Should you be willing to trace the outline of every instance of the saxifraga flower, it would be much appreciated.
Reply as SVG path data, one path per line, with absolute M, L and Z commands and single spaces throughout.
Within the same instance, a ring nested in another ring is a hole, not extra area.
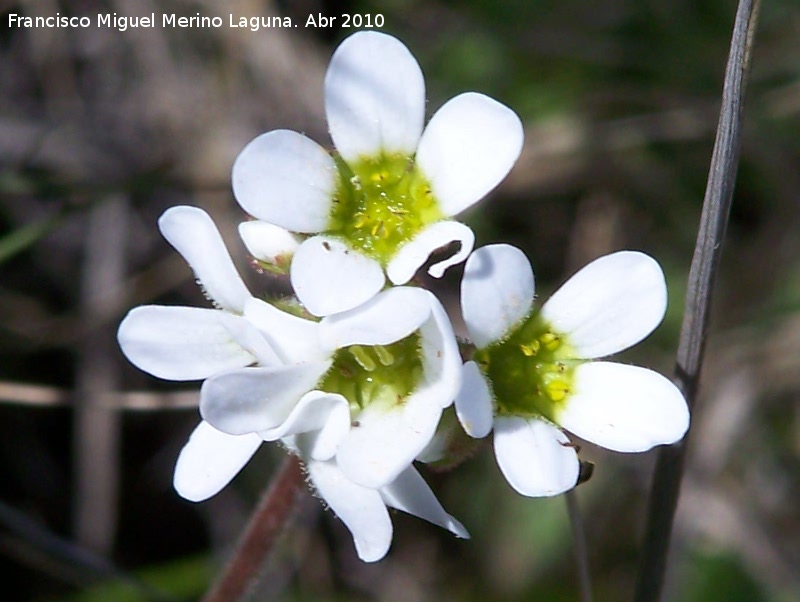
M 462 314 L 476 349 L 472 359 L 463 365 L 462 386 L 456 401 L 456 412 L 467 433 L 480 439 L 494 429 L 494 448 L 498 465 L 511 486 L 524 496 L 552 496 L 574 487 L 580 474 L 577 453 L 562 429 L 607 449 L 623 452 L 638 452 L 680 440 L 689 427 L 688 407 L 678 388 L 665 377 L 646 368 L 597 360 L 632 346 L 650 334 L 664 317 L 668 297 L 663 273 L 655 260 L 640 252 L 622 251 L 596 259 L 573 276 L 539 309 L 534 307 L 534 277 L 528 260 L 520 250 L 509 245 L 490 245 L 476 250 L 467 261 L 461 287 Z
M 246 464 L 264 440 L 279 440 L 302 460 L 317 492 L 351 530 L 359 557 L 370 562 L 384 557 L 392 541 L 392 527 L 387 507 L 402 510 L 450 530 L 459 537 L 469 537 L 462 525 L 446 512 L 412 464 L 416 455 L 429 443 L 444 407 L 451 404 L 459 385 L 459 357 L 449 320 L 436 299 L 429 292 L 405 286 L 387 290 L 357 309 L 318 322 L 301 318 L 253 297 L 240 278 L 210 217 L 197 207 L 173 207 L 158 220 L 163 235 L 187 260 L 216 309 L 151 305 L 133 308 L 120 325 L 117 340 L 131 363 L 159 378 L 182 381 L 206 379 L 201 390 L 201 413 L 209 416 L 198 425 L 178 457 L 173 483 L 180 496 L 198 502 L 217 494 Z M 277 241 L 250 251 L 265 261 L 291 246 L 291 240 L 263 224 L 247 224 L 275 235 Z
M 265 133 L 248 144 L 234 163 L 232 178 L 235 197 L 244 210 L 256 218 L 309 237 L 301 243 L 292 260 L 290 275 L 295 294 L 311 314 L 322 316 L 350 309 L 368 300 L 385 286 L 385 274 L 394 285 L 408 282 L 434 250 L 456 241 L 461 247 L 454 255 L 431 266 L 428 273 L 439 278 L 449 266 L 463 261 L 473 249 L 474 235 L 466 225 L 448 219 L 480 200 L 506 176 L 521 152 L 523 132 L 520 120 L 509 108 L 483 95 L 470 92 L 454 97 L 437 111 L 423 131 L 425 112 L 425 87 L 421 68 L 409 51 L 396 37 L 365 30 L 349 37 L 335 50 L 325 80 L 325 107 L 336 152 L 332 154 L 312 140 L 294 131 L 278 130 Z

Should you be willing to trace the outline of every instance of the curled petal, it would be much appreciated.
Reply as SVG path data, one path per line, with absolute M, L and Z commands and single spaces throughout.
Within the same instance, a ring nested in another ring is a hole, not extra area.
M 494 416 L 493 400 L 491 391 L 486 380 L 475 362 L 470 361 L 463 364 L 461 388 L 455 400 L 455 408 L 459 421 L 468 435 L 475 438 L 482 438 L 488 435 L 492 429 Z
M 283 423 L 302 396 L 314 388 L 318 381 L 330 366 L 330 362 L 309 362 L 292 366 L 273 368 L 247 368 L 224 373 L 207 379 L 201 388 L 200 409 L 201 415 L 216 428 L 224 432 L 235 435 L 263 431 L 274 428 Z
M 301 134 L 287 130 L 276 130 L 261 135 L 249 143 L 238 156 L 233 166 L 232 177 L 233 192 L 238 202 L 246 212 L 261 220 L 280 226 L 294 232 L 313 233 L 324 230 L 328 222 L 333 196 L 337 183 L 338 174 L 334 161 L 325 149 Z
M 265 263 L 287 268 L 294 253 L 301 243 L 300 238 L 285 229 L 267 222 L 258 220 L 250 220 L 240 224 L 238 228 L 240 236 L 251 255 L 256 259 Z M 285 266 L 280 264 L 286 262 Z
M 417 62 L 406 47 L 394 37 L 377 32 L 363 31 L 346 38 L 333 54 L 325 79 L 325 105 L 331 136 L 337 149 L 345 160 L 351 161 L 363 156 L 375 155 L 383 150 L 388 153 L 401 152 L 412 156 L 416 148 L 423 128 L 425 105 L 425 92 L 423 75 Z
M 683 396 L 672 382 L 656 372 L 640 367 L 608 362 L 591 362 L 579 366 L 575 372 L 574 391 L 557 417 L 562 426 L 581 438 L 611 450 L 623 452 L 638 452 L 645 451 L 657 445 L 675 443 L 683 437 L 689 426 L 689 411 Z
M 388 506 L 421 518 L 448 530 L 458 537 L 468 539 L 469 534 L 462 524 L 446 512 L 430 488 L 415 468 L 409 467 L 397 477 L 395 481 L 380 490 L 381 497 Z
M 429 298 L 424 290 L 411 287 L 395 287 L 381 292 L 362 305 L 354 309 L 324 318 L 320 324 L 320 339 L 324 348 L 332 350 L 353 345 L 387 345 L 403 339 L 419 328 L 431 313 Z
M 176 465 L 173 482 L 175 490 L 184 498 L 190 501 L 199 502 L 214 496 L 234 478 L 254 454 L 262 442 L 261 438 L 254 434 L 249 434 L 238 436 L 226 434 L 212 427 L 209 423 L 202 421 L 192 434 L 189 440 L 180 453 Z
M 357 416 L 358 426 L 354 426 L 347 437 L 340 445 L 336 456 L 338 465 L 347 477 L 364 486 L 374 488 L 382 487 L 391 482 L 410 465 L 416 456 L 425 448 L 432 438 L 442 412 L 441 400 L 423 389 L 408 396 L 404 404 L 391 408 L 368 406 Z
M 321 348 L 319 340 L 319 324 L 311 320 L 304 319 L 283 311 L 268 303 L 252 297 L 245 305 L 244 312 L 244 317 L 255 325 L 283 363 L 289 364 L 327 359 L 329 355 Z
M 215 309 L 163 306 L 152 305 L 133 308 L 121 323 L 118 332 L 118 341 L 125 356 L 137 367 L 159 378 L 181 381 L 203 379 L 218 373 L 247 366 L 259 359 L 272 363 L 275 356 L 271 349 L 251 324 L 244 319 Z
M 186 206 L 177 206 L 169 209 L 163 213 L 158 222 L 161 233 L 170 244 L 181 254 L 193 270 L 200 284 L 213 302 L 219 307 L 235 313 L 241 313 L 245 300 L 251 296 L 233 264 L 219 232 L 209 215 L 199 208 Z
M 470 335 L 477 348 L 483 348 L 503 338 L 510 329 L 528 315 L 532 309 L 535 287 L 533 274 L 528 260 L 522 251 L 510 245 L 500 244 L 481 247 L 474 252 L 467 261 L 461 285 L 461 299 L 462 313 Z
M 494 446 L 496 459 L 500 468 L 510 485 L 520 494 L 531 497 L 552 496 L 565 492 L 576 485 L 579 473 L 579 464 L 576 452 L 565 435 L 555 426 L 538 419 L 525 419 L 517 417 L 497 417 L 494 426 Z
M 640 252 L 622 251 L 599 258 L 587 265 L 566 282 L 542 307 L 542 314 L 551 324 L 556 331 L 567 335 L 578 356 L 587 359 L 603 357 L 630 347 L 650 334 L 662 320 L 667 306 L 667 291 L 663 272 L 655 260 Z
M 352 533 L 356 550 L 360 559 L 366 562 L 376 562 L 385 556 L 391 544 L 393 530 L 388 511 L 378 491 L 355 483 L 346 477 L 334 462 L 322 462 L 310 461 L 307 466 L 309 477 L 320 495 Z
M 283 423 L 274 428 L 259 432 L 260 437 L 267 441 L 274 441 L 287 436 L 314 433 L 314 436 L 303 441 L 303 454 L 315 460 L 325 461 L 333 457 L 340 442 L 350 430 L 350 410 L 347 400 L 339 394 L 330 394 L 319 391 L 311 391 L 302 397 Z
M 449 101 L 438 110 L 430 120 L 420 141 L 415 162 L 431 183 L 432 190 L 445 215 L 456 215 L 482 198 L 502 181 L 509 172 L 521 153 L 523 138 L 523 128 L 520 119 L 511 109 L 484 95 L 472 92 L 459 95 Z
M 339 239 L 323 236 L 315 236 L 303 242 L 295 254 L 291 268 L 291 283 L 298 298 L 308 311 L 315 316 L 324 316 L 348 310 L 358 306 L 370 299 L 383 287 L 385 280 L 380 264 L 360 253 L 351 249 Z
M 469 227 L 461 223 L 452 221 L 440 221 L 430 225 L 423 230 L 415 237 L 399 249 L 387 266 L 387 275 L 393 284 L 403 284 L 409 281 L 435 250 L 446 246 L 453 242 L 460 242 L 460 248 L 451 256 L 431 266 L 428 271 L 431 276 L 438 278 L 442 277 L 446 269 L 465 260 L 472 251 L 474 243 L 474 233 Z
M 424 386 L 427 394 L 433 399 L 437 399 L 442 409 L 451 405 L 460 387 L 461 379 L 461 357 L 449 317 L 436 297 L 428 291 L 424 291 L 429 300 L 431 311 L 431 318 L 422 324 L 420 328 Z

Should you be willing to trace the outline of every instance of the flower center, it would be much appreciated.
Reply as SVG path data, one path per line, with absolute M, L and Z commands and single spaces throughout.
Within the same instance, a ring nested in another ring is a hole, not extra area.
M 548 322 L 543 319 L 538 311 L 534 311 L 516 330 L 505 339 L 475 352 L 474 359 L 491 381 L 496 400 L 498 415 L 508 415 L 526 417 L 544 417 L 555 423 L 558 412 L 572 391 L 574 370 L 583 360 L 575 359 L 574 351 L 563 336 L 553 330 Z
M 411 157 L 399 154 L 389 155 L 382 153 L 375 157 L 363 158 L 349 165 L 335 156 L 340 177 L 333 201 L 333 207 L 326 232 L 341 236 L 353 247 L 379 262 L 385 267 L 400 247 L 409 241 L 427 225 L 444 217 L 426 179 L 416 167 Z
M 341 394 L 348 400 L 353 416 L 370 404 L 379 404 L 387 409 L 403 403 L 408 395 L 417 388 L 423 373 L 420 335 L 416 332 L 403 339 L 389 345 L 362 346 L 355 345 L 340 349 L 335 353 L 332 366 L 317 388 L 326 392 Z

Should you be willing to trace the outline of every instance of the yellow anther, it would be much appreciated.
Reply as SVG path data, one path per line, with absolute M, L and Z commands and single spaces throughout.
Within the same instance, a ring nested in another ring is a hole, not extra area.
M 380 362 L 383 366 L 389 366 L 394 363 L 395 359 L 391 352 L 385 347 L 381 345 L 377 345 L 373 347 L 373 348 Z
M 554 380 L 544 386 L 548 396 L 552 401 L 557 402 L 564 400 L 570 392 L 569 384 L 561 380 Z
M 354 217 L 354 228 L 361 228 L 365 226 L 370 220 L 369 216 L 365 213 L 357 213 Z
M 376 237 L 384 238 L 388 237 L 388 232 L 384 225 L 384 221 L 380 220 L 372 227 L 371 234 Z
M 367 351 L 360 346 L 355 345 L 348 348 L 348 350 L 362 368 L 367 371 L 374 371 L 376 367 L 374 360 L 368 355 Z
M 530 357 L 537 355 L 540 349 L 540 345 L 539 341 L 535 340 L 529 344 L 521 344 L 520 349 L 525 356 Z
M 552 351 L 557 349 L 560 345 L 560 336 L 552 332 L 547 332 L 540 337 L 541 343 L 545 345 L 546 349 Z

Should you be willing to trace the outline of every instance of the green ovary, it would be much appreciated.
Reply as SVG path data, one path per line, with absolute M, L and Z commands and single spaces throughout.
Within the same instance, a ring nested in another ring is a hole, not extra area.
M 490 381 L 496 401 L 498 415 L 530 417 L 544 417 L 553 422 L 557 422 L 559 412 L 574 389 L 574 369 L 585 361 L 576 358 L 573 350 L 563 336 L 554 331 L 536 310 L 518 326 L 508 337 L 485 348 L 476 351 L 473 358 Z
M 366 346 L 355 345 L 340 349 L 336 352 L 332 366 L 317 388 L 326 392 L 340 394 L 346 398 L 354 415 L 368 406 L 376 404 L 389 409 L 403 403 L 408 395 L 417 388 L 422 378 L 423 369 L 419 334 L 415 332 L 400 341 L 387 345 Z
M 336 161 L 339 172 L 339 181 L 333 200 L 333 207 L 326 232 L 341 237 L 354 248 L 379 262 L 385 267 L 398 249 L 417 235 L 425 226 L 440 220 L 444 217 L 426 179 L 416 167 L 412 158 L 404 155 L 387 155 L 382 153 L 375 157 L 363 158 L 349 165 L 336 156 Z

